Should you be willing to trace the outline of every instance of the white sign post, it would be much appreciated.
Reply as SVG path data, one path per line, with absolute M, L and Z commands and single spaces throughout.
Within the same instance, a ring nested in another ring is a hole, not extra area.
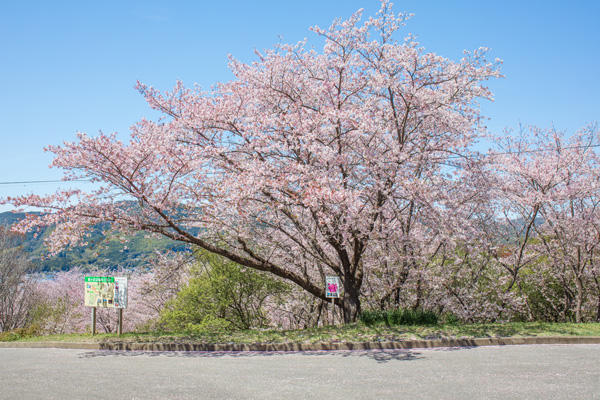
M 122 335 L 123 317 L 123 309 L 127 307 L 127 284 L 128 282 L 127 277 L 115 277 L 115 292 L 114 304 L 115 308 L 118 308 L 118 335 Z
M 326 276 L 326 298 L 332 298 L 332 324 L 335 325 L 335 299 L 340 297 L 341 287 L 339 277 L 335 276 Z
M 114 293 L 114 307 L 120 309 L 127 308 L 127 302 L 128 298 L 127 294 L 128 282 L 128 277 L 114 277 L 115 286 Z

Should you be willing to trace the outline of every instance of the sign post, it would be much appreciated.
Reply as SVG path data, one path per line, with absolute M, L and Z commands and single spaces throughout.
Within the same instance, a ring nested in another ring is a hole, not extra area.
M 115 277 L 115 287 L 114 294 L 115 292 L 114 304 L 117 309 L 118 307 L 118 333 L 119 337 L 122 333 L 123 317 L 123 308 L 127 308 L 127 277 Z
M 123 308 L 127 308 L 127 277 L 110 277 L 105 276 L 101 277 L 84 277 L 85 285 L 84 284 L 85 297 L 85 306 L 92 307 L 92 335 L 95 335 L 96 327 L 96 311 L 97 307 L 108 308 L 114 308 L 118 309 L 118 323 L 117 330 L 119 335 L 122 335 L 123 313 Z
M 96 329 L 96 307 L 92 307 L 92 312 L 91 316 L 92 320 L 92 326 L 91 328 L 92 336 L 95 335 Z
M 119 308 L 118 311 L 118 334 L 119 336 L 122 335 L 123 316 L 123 308 Z
M 332 325 L 335 325 L 335 299 L 340 297 L 340 291 L 341 287 L 339 277 L 335 276 L 326 276 L 326 298 L 332 298 Z
M 114 291 L 114 307 L 120 309 L 127 308 L 127 299 L 128 277 L 114 277 L 115 286 Z

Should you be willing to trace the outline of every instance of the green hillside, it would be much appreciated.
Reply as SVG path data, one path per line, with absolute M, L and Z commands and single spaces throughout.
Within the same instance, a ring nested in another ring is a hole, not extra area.
M 44 242 L 44 238 L 52 231 L 52 227 L 42 230 L 36 238 L 33 234 L 28 234 L 20 244 L 29 255 L 37 270 L 47 272 L 61 270 L 67 270 L 73 267 L 116 269 L 121 267 L 130 269 L 143 267 L 148 263 L 148 259 L 157 251 L 171 250 L 176 251 L 189 251 L 189 246 L 163 237 L 159 238 L 149 237 L 144 233 L 139 233 L 126 237 L 127 242 L 123 243 L 113 232 L 103 233 L 105 226 L 99 226 L 92 233 L 87 246 L 82 246 L 66 250 L 53 257 L 48 257 Z M 8 226 L 25 217 L 24 213 L 0 212 L 0 225 Z

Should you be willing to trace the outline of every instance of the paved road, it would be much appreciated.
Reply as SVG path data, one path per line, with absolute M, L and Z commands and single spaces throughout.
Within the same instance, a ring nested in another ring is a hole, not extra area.
M 0 399 L 295 399 L 559 399 L 600 399 L 600 345 L 525 345 L 470 348 L 380 351 L 347 351 L 292 353 L 206 353 L 166 352 L 162 353 L 47 349 L 0 349 Z

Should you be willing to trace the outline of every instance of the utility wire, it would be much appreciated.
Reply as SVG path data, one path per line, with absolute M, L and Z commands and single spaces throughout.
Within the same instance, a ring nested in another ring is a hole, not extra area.
M 496 152 L 492 155 L 506 155 L 513 154 L 532 153 L 552 151 L 556 150 L 556 148 L 553 148 L 549 149 L 535 149 L 518 151 L 506 152 Z M 560 150 L 582 149 L 593 148 L 600 147 L 600 144 L 590 144 L 588 145 L 582 145 L 574 146 L 560 147 Z
M 91 179 L 77 179 L 73 180 L 39 180 L 17 181 L 10 181 L 0 182 L 0 185 L 32 184 L 47 183 L 59 183 L 82 182 L 91 182 Z M 556 149 L 530 149 L 532 150 L 527 150 L 507 152 L 496 152 L 491 156 L 502 155 L 518 154 L 527 153 L 535 153 L 551 151 Z M 586 148 L 592 148 L 600 147 L 600 144 L 592 144 L 588 145 L 570 146 L 565 147 L 561 147 L 561 150 L 568 150 Z M 458 155 L 450 155 L 446 158 L 463 158 L 462 156 Z
M 88 182 L 91 180 L 87 179 L 78 179 L 74 180 L 66 180 L 68 181 L 62 180 L 39 180 L 17 181 L 12 181 L 0 182 L 0 185 L 26 184 L 52 183 L 58 183 L 79 182 Z
M 504 155 L 519 154 L 538 153 L 552 151 L 556 151 L 556 148 L 552 148 L 548 149 L 535 149 L 516 151 L 498 152 L 494 152 L 493 154 L 489 154 L 483 155 L 489 157 Z M 600 144 L 591 144 L 589 145 L 582 145 L 574 146 L 560 147 L 560 151 L 564 150 L 585 149 L 600 147 Z M 445 158 L 454 159 L 461 158 L 465 158 L 464 156 L 458 155 L 450 155 Z

